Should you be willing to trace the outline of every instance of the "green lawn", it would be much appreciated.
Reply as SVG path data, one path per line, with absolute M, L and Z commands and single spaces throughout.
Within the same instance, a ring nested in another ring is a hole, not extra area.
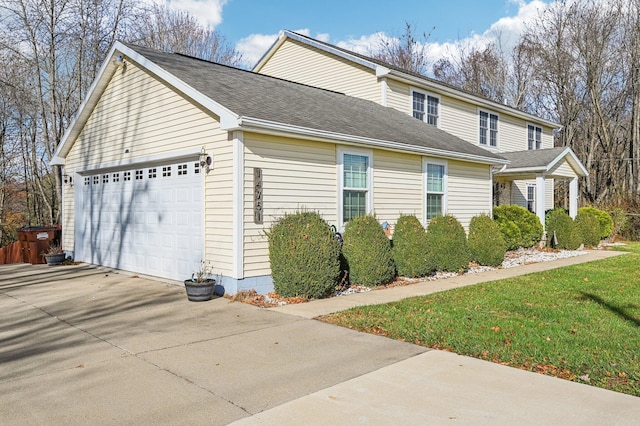
M 442 349 L 507 365 L 634 395 L 640 397 L 640 243 L 631 243 L 624 248 L 633 253 L 613 258 L 449 291 L 388 304 L 356 308 L 323 318 L 327 322 L 433 348 Z

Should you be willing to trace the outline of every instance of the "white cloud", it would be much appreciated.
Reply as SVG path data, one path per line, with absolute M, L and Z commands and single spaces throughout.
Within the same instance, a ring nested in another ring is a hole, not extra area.
M 519 6 L 516 16 L 508 16 L 498 20 L 482 33 L 478 34 L 472 34 L 465 38 L 453 42 L 435 43 L 427 43 L 427 49 L 429 60 L 433 63 L 442 58 L 451 58 L 457 56 L 462 49 L 482 48 L 491 43 L 499 44 L 507 53 L 511 50 L 525 29 L 527 24 L 531 22 L 549 5 L 542 0 L 532 0 L 528 2 L 524 0 L 511 0 Z M 277 39 L 280 34 L 253 34 L 238 41 L 235 48 L 242 53 L 246 63 L 254 65 Z M 393 40 L 393 36 L 387 34 L 382 31 L 368 35 L 363 35 L 358 38 L 354 38 L 333 42 L 336 46 L 362 54 L 368 55 L 378 47 L 382 40 Z M 293 30 L 301 34 L 313 37 L 321 41 L 330 42 L 330 35 L 326 33 L 317 33 L 314 37 L 308 28 Z M 218 0 L 218 4 L 222 7 L 227 0 Z M 195 1 L 193 0 L 178 0 L 182 1 Z
M 278 38 L 280 33 L 276 34 L 253 34 L 241 39 L 236 43 L 235 48 L 238 52 L 242 53 L 244 62 L 252 68 L 262 57 L 271 46 Z M 291 30 L 297 33 L 308 36 L 313 37 L 318 40 L 328 42 L 329 40 L 329 35 L 325 33 L 319 33 L 314 36 L 311 35 L 311 31 L 307 28 L 301 29 Z
M 182 10 L 187 12 L 198 19 L 198 20 L 202 25 L 214 28 L 222 22 L 222 9 L 228 0 L 165 0 L 168 7 L 174 10 Z

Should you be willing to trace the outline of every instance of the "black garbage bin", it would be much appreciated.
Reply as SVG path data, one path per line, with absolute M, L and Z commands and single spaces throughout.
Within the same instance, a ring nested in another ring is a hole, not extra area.
M 18 238 L 21 243 L 22 257 L 24 263 L 39 264 L 44 264 L 45 260 L 43 254 L 47 252 L 51 244 L 61 244 L 61 225 L 52 225 L 50 226 L 36 226 L 22 227 L 17 230 Z

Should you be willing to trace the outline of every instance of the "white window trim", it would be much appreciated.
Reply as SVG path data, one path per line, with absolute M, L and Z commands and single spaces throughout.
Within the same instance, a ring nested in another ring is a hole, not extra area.
M 531 150 L 543 149 L 544 143 L 544 127 L 535 123 L 531 122 L 527 122 L 526 125 L 526 146 L 527 150 L 529 150 L 528 145 L 528 132 L 529 126 L 533 127 L 534 129 L 534 146 Z M 540 148 L 536 148 L 535 145 L 535 129 L 538 128 L 541 130 Z
M 433 158 L 423 157 L 422 164 L 423 185 L 422 196 L 423 199 L 422 206 L 423 211 L 422 216 L 423 227 L 428 225 L 427 214 L 427 164 L 441 165 L 444 166 L 443 187 L 442 214 L 445 215 L 448 210 L 448 161 Z
M 491 150 L 499 150 L 500 145 L 501 129 L 501 119 L 500 114 L 492 110 L 478 108 L 476 116 L 477 139 L 477 145 Z M 490 115 L 495 115 L 497 118 L 497 130 L 496 145 L 494 146 L 490 145 L 490 133 L 489 133 L 487 135 L 487 144 L 483 146 L 480 142 L 480 113 L 483 112 L 489 114 L 488 132 L 490 132 L 490 120 Z
M 537 201 L 537 185 L 535 184 L 527 184 L 527 192 L 525 196 L 525 208 L 533 213 L 536 213 Z M 533 190 L 533 200 L 529 200 L 529 193 L 531 187 Z M 533 210 L 529 210 L 529 203 L 532 202 L 533 204 Z
M 438 111 L 437 122 L 435 127 L 440 128 L 441 123 L 442 111 L 442 103 L 441 96 L 427 91 L 411 87 L 410 89 L 409 106 L 409 113 L 413 118 L 413 97 L 414 93 L 419 93 L 425 95 L 425 110 L 423 122 L 428 124 L 427 118 L 428 116 L 428 97 L 432 97 L 438 99 Z
M 338 227 L 340 232 L 344 232 L 345 225 L 343 212 L 344 204 L 343 189 L 344 191 L 344 169 L 343 160 L 345 154 L 364 156 L 368 158 L 367 178 L 369 189 L 368 187 L 366 200 L 367 204 L 366 209 L 366 214 L 372 214 L 373 210 L 373 154 L 371 150 L 367 150 L 354 148 L 338 147 L 337 153 L 338 175 Z

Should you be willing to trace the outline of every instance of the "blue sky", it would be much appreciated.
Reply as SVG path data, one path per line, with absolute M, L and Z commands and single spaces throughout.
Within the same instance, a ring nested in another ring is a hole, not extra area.
M 420 32 L 432 33 L 429 39 L 429 50 L 434 57 L 440 57 L 460 43 L 482 44 L 493 40 L 499 33 L 508 46 L 524 27 L 524 23 L 531 21 L 550 0 L 453 0 L 449 1 L 419 0 L 324 0 L 320 1 L 290 0 L 171 0 L 171 6 L 186 9 L 198 17 L 203 24 L 211 26 L 226 36 L 229 42 L 242 52 L 249 65 L 256 61 L 276 38 L 280 30 L 287 29 L 302 32 L 315 38 L 365 53 L 377 38 L 398 36 L 403 32 L 405 22 L 409 22 Z

